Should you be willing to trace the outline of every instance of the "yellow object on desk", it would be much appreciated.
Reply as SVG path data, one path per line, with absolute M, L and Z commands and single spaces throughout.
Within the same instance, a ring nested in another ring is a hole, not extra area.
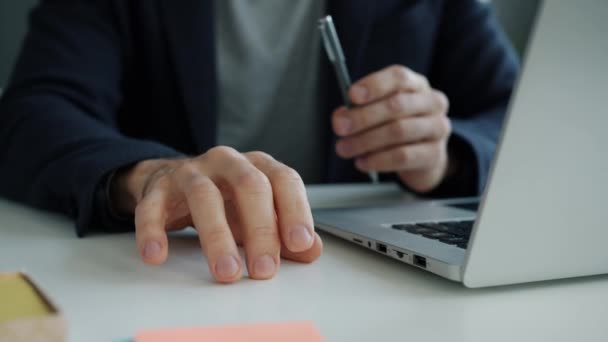
M 30 317 L 34 317 L 47 315 L 51 313 L 51 309 L 30 282 L 24 277 L 18 274 L 11 275 L 0 275 L 0 304 L 0 322 Z
M 55 342 L 64 342 L 66 338 L 66 323 L 59 311 L 42 291 L 25 273 L 0 273 L 0 342 L 32 342 L 36 341 Z

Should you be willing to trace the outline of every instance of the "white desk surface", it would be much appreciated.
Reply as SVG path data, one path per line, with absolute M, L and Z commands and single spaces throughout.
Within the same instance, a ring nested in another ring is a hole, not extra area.
M 0 200 L 0 271 L 27 270 L 63 309 L 68 321 L 70 342 L 114 341 L 131 336 L 140 329 L 164 327 L 201 326 L 229 323 L 298 320 L 313 320 L 327 341 L 579 341 L 608 341 L 608 276 L 477 290 L 470 289 L 389 259 L 324 234 L 325 252 L 316 263 L 307 266 L 283 261 L 279 274 L 271 281 L 244 280 L 232 285 L 218 285 L 212 281 L 194 233 L 178 234 L 170 239 L 170 258 L 164 266 L 145 266 L 138 258 L 132 234 L 101 235 L 80 239 L 76 238 L 70 221 L 57 215 L 40 212 Z M 312 205 L 322 206 L 399 196 L 395 188 L 359 189 L 336 187 L 323 188 L 311 187 L 309 191 Z

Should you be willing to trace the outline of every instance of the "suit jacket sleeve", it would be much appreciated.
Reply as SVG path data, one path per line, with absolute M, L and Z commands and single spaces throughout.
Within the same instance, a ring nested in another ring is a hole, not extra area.
M 504 117 L 519 69 L 518 59 L 508 40 L 499 26 L 489 6 L 474 0 L 446 0 L 436 44 L 436 49 L 429 79 L 432 85 L 446 94 L 450 100 L 450 116 L 452 120 L 453 134 L 448 145 L 451 152 L 459 158 L 460 166 L 455 176 L 445 181 L 432 195 L 459 196 L 477 195 L 483 191 L 500 134 Z
M 121 48 L 117 25 L 107 2 L 94 1 L 46 0 L 31 13 L 29 31 L 9 86 L 0 103 L 0 195 L 45 209 L 62 212 L 76 219 L 77 233 L 82 235 L 100 223 L 94 199 L 102 179 L 113 170 L 125 165 L 146 159 L 179 155 L 177 151 L 153 142 L 132 139 L 122 135 L 117 127 L 116 114 L 121 104 L 123 67 L 127 57 Z

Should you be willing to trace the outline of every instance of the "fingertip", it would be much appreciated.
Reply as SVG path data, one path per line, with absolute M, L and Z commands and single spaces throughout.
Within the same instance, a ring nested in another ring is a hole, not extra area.
M 315 241 L 309 251 L 310 251 L 310 258 L 308 262 L 310 263 L 318 259 L 323 253 L 323 241 L 319 235 L 319 234 L 315 233 Z
M 323 251 L 324 247 L 323 241 L 322 240 L 318 233 L 315 233 L 315 241 L 312 248 L 311 248 L 316 256 L 312 261 L 317 260 L 315 259 L 319 258 Z
M 321 255 L 323 251 L 323 243 L 321 238 L 316 232 L 314 235 L 314 240 L 313 244 L 311 248 L 303 252 L 295 253 L 285 249 L 282 253 L 282 256 L 287 259 L 298 262 L 308 264 L 313 262 L 317 260 Z
M 222 256 L 215 261 L 214 265 L 209 264 L 210 269 L 213 274 L 214 278 L 217 282 L 226 284 L 235 282 L 239 280 L 242 276 L 242 264 L 239 257 L 237 257 L 230 255 Z
M 271 279 L 275 276 L 278 271 L 280 264 L 280 258 L 269 255 L 264 255 L 258 257 L 254 260 L 250 262 L 249 268 L 249 277 L 254 280 L 266 280 Z
M 287 247 L 290 251 L 295 253 L 300 252 L 306 251 L 312 247 L 314 242 L 314 238 L 311 232 L 313 230 L 303 225 L 296 225 L 290 229 L 287 237 L 284 242 Z
M 167 248 L 166 243 L 156 240 L 149 240 L 141 247 L 140 252 L 141 257 L 144 262 L 148 264 L 154 265 L 158 265 L 162 264 L 166 261 L 167 257 Z
M 319 235 L 315 233 L 315 240 L 312 247 L 307 251 L 302 254 L 302 259 L 298 261 L 304 263 L 312 263 L 316 261 L 321 255 L 323 251 L 323 244 L 322 240 Z
M 336 154 L 341 157 L 345 159 L 352 158 L 355 154 L 353 149 L 353 145 L 346 142 L 342 139 L 336 142 L 335 147 Z

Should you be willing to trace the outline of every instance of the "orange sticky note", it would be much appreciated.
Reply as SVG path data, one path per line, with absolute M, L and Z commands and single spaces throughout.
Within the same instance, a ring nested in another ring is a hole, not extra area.
M 323 342 L 324 340 L 312 322 L 287 322 L 283 323 L 273 323 L 251 324 L 218 326 L 198 328 L 167 329 L 142 331 L 136 335 L 135 342 L 245 342 L 283 342 L 287 341 L 292 342 Z

